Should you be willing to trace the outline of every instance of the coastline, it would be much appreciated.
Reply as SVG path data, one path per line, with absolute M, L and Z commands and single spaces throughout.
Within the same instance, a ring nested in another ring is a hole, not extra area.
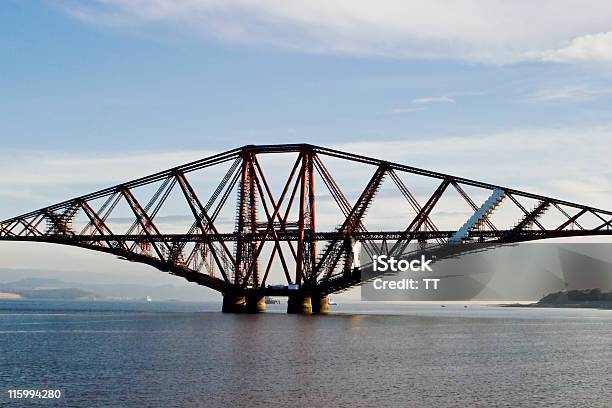
M 580 301 L 578 302 L 556 303 L 543 303 L 537 302 L 525 304 L 526 303 L 499 304 L 498 306 L 504 307 L 537 308 L 586 308 L 593 309 L 612 310 L 612 301 Z

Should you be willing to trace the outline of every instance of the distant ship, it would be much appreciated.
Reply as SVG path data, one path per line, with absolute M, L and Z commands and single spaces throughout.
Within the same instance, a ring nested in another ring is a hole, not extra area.
M 334 306 L 338 304 L 334 301 L 330 299 L 332 298 L 328 298 L 328 305 L 332 306 L 333 304 Z
M 270 297 L 265 297 L 265 304 L 279 304 L 281 303 L 280 300 Z
M 148 302 L 152 302 L 152 300 L 153 300 L 151 296 L 146 296 L 146 301 Z

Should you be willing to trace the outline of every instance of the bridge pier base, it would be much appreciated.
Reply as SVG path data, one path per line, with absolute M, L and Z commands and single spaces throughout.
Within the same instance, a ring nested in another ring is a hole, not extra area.
M 260 313 L 265 312 L 266 307 L 265 303 L 265 299 L 263 295 L 256 294 L 258 295 L 246 295 L 246 313 Z
M 295 295 L 290 295 L 288 299 L 287 314 L 313 314 L 312 299 L 310 295 L 297 294 Z
M 314 293 L 312 294 L 302 294 L 290 295 L 288 298 L 287 314 L 318 314 L 325 315 L 329 313 L 328 295 Z
M 245 296 L 236 295 L 229 293 L 223 294 L 223 298 L 222 313 L 244 313 L 247 309 L 247 302 Z
M 319 294 L 320 295 L 313 295 L 312 298 L 312 311 L 314 314 L 318 314 L 325 315 L 329 313 L 329 309 L 328 296 Z

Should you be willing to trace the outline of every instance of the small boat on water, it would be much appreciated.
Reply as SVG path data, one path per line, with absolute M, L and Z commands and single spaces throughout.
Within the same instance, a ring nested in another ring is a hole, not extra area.
M 328 296 L 328 305 L 333 306 L 334 306 L 338 304 L 330 298 Z
M 270 297 L 265 297 L 264 302 L 265 300 L 265 304 L 279 304 L 281 303 L 279 299 L 277 299 Z

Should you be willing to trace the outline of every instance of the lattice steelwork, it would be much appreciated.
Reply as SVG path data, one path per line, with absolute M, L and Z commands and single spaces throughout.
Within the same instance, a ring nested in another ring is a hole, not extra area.
M 263 295 L 288 295 L 291 291 L 331 293 L 360 283 L 354 248 L 356 243 L 369 253 L 380 247 L 390 255 L 400 255 L 412 241 L 425 246 L 434 241 L 439 245 L 459 245 L 473 241 L 505 243 L 560 237 L 612 234 L 612 212 L 526 192 L 321 147 L 303 144 L 245 146 L 12 218 L 0 223 L 0 240 L 48 242 L 69 245 L 113 254 L 127 260 L 146 264 L 224 293 L 257 293 Z M 392 220 L 396 228 L 387 230 L 366 225 L 364 220 L 369 208 L 378 198 L 379 190 L 385 179 L 395 188 L 386 192 L 387 199 L 401 200 L 414 215 Z M 349 200 L 325 163 L 329 159 L 360 166 L 369 171 L 369 182 L 353 200 Z M 440 201 L 450 190 L 460 197 L 470 208 L 466 223 L 453 229 L 438 228 L 433 218 Z M 186 208 L 190 227 L 180 232 L 163 232 L 157 216 L 172 194 L 178 194 Z M 262 157 L 292 153 L 292 165 L 287 173 L 273 176 L 284 178 L 280 192 L 275 194 L 262 164 Z M 217 186 L 207 194 L 197 191 L 190 180 L 192 176 L 220 166 L 226 169 Z M 322 197 L 335 204 L 337 214 L 342 221 L 333 228 L 318 229 L 318 204 Z M 407 174 L 421 177 L 436 183 L 435 189 L 419 202 L 402 177 Z M 513 206 L 519 215 L 510 227 L 500 228 L 494 224 L 493 216 L 502 201 Z M 119 204 L 127 207 L 133 216 L 130 226 L 124 231 L 113 230 L 110 223 Z M 233 230 L 223 232 L 219 215 L 229 207 L 233 216 Z M 279 285 L 271 285 L 268 280 L 275 263 L 285 280 Z M 149 186 L 156 186 L 146 203 L 140 201 L 134 191 Z M 478 189 L 491 199 L 479 206 L 467 189 Z M 554 210 L 561 219 L 545 226 L 542 217 Z M 77 228 L 74 220 L 81 216 L 87 221 Z M 590 218 L 590 226 L 583 225 L 585 218 Z M 526 206 L 526 201 L 533 203 L 531 209 Z

